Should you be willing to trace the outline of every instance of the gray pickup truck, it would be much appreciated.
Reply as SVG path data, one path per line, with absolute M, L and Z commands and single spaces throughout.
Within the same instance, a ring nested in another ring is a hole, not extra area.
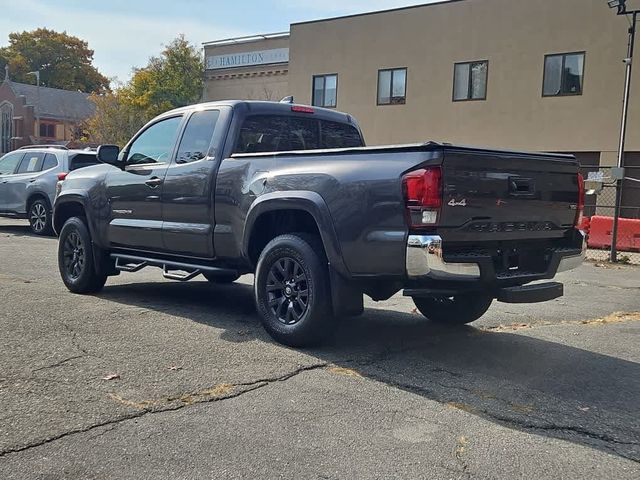
M 232 101 L 202 104 L 169 111 L 150 122 L 121 150 L 109 144 L 98 148 L 99 165 L 71 172 L 59 186 L 52 223 L 59 234 L 59 267 L 64 284 L 74 293 L 99 292 L 108 276 L 152 266 L 161 267 L 166 278 L 187 281 L 201 274 L 212 282 L 232 282 L 242 274 L 255 273 L 254 289 L 257 309 L 266 330 L 279 342 L 300 347 L 318 342 L 333 330 L 338 319 L 363 313 L 363 294 L 381 302 L 400 291 L 413 299 L 419 311 L 434 322 L 465 325 L 481 317 L 494 300 L 515 303 L 548 301 L 563 295 L 563 284 L 543 281 L 581 264 L 584 254 L 584 237 L 578 227 L 584 203 L 584 186 L 577 161 L 571 156 L 494 150 L 435 143 L 395 146 L 365 147 L 359 127 L 350 114 L 289 103 Z

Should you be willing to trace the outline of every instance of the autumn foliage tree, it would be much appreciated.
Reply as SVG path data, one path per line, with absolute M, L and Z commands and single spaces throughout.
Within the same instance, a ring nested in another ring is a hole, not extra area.
M 146 122 L 164 111 L 198 102 L 202 95 L 204 66 L 201 52 L 196 46 L 192 45 L 181 35 L 166 46 L 159 57 L 151 57 L 146 67 L 134 70 L 134 74 L 129 82 L 116 88 L 111 92 L 92 97 L 96 107 L 96 114 L 86 122 L 84 129 L 87 135 L 87 140 L 93 143 L 115 143 L 121 146 Z
M 0 72 L 4 72 L 4 66 L 8 65 L 13 80 L 24 83 L 34 83 L 35 79 L 29 72 L 40 70 L 40 83 L 44 86 L 69 90 L 79 90 L 85 92 L 101 92 L 109 90 L 109 80 L 92 65 L 94 52 L 89 48 L 87 42 L 63 32 L 61 33 L 44 28 L 28 32 L 13 33 L 9 34 L 9 45 L 0 49 Z

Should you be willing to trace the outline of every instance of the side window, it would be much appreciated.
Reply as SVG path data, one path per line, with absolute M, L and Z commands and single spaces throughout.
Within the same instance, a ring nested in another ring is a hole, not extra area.
M 363 147 L 363 142 L 360 133 L 357 128 L 351 125 L 342 123 L 327 121 L 321 121 L 321 142 L 322 148 L 346 148 Z
M 69 159 L 69 171 L 73 171 L 85 167 L 95 165 L 99 163 L 96 154 L 80 153 L 75 155 Z
M 31 153 L 27 152 L 21 162 L 16 172 L 17 174 L 37 172 L 41 170 L 45 154 L 38 152 Z
M 133 143 L 128 150 L 127 161 L 127 165 L 136 165 L 154 163 L 168 163 L 176 140 L 182 117 L 180 116 L 170 118 L 157 122 L 145 130 Z
M 289 150 L 309 150 L 321 148 L 319 138 L 318 121 L 310 118 L 290 117 L 289 120 L 290 124 L 289 137 Z
M 289 150 L 289 128 L 288 117 L 284 116 L 266 115 L 247 117 L 242 127 L 238 139 L 234 153 L 254 153 L 284 151 Z
M 215 110 L 194 112 L 189 119 L 179 146 L 176 163 L 182 164 L 200 160 L 206 157 L 210 146 L 213 134 L 219 115 L 219 111 Z
M 53 154 L 48 152 L 45 156 L 44 161 L 42 167 L 42 171 L 45 171 L 55 167 L 58 165 L 57 157 Z
M 6 155 L 0 159 L 0 175 L 9 175 L 14 173 L 18 164 L 21 160 L 24 155 L 24 152 L 20 152 L 18 153 L 11 153 Z

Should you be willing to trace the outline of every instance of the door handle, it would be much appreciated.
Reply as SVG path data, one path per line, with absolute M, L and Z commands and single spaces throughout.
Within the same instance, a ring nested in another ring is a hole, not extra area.
M 153 177 L 145 181 L 145 184 L 152 188 L 156 188 L 157 187 L 163 183 L 163 179 L 162 179 L 158 177 Z

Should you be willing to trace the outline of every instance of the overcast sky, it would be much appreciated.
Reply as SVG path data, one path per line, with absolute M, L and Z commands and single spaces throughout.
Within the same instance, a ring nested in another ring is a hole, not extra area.
M 237 36 L 286 31 L 291 23 L 295 22 L 425 3 L 431 1 L 389 0 L 205 0 L 111 0 L 105 1 L 85 0 L 81 2 L 74 0 L 0 0 L 0 47 L 8 44 L 8 34 L 17 31 L 31 30 L 42 27 L 63 31 L 86 40 L 95 52 L 95 64 L 103 74 L 125 81 L 129 78 L 133 67 L 143 67 L 150 56 L 158 54 L 164 45 L 183 32 L 192 43 L 199 45 L 203 42 Z

